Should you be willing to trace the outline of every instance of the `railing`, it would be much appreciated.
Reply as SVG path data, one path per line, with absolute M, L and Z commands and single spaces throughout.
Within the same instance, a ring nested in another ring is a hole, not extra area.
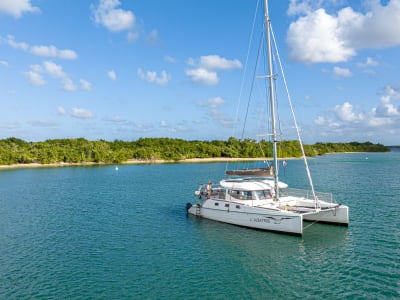
M 280 196 L 288 196 L 299 197 L 303 197 L 307 199 L 311 199 L 314 200 L 312 191 L 311 190 L 307 190 L 291 188 L 287 188 L 285 189 L 281 189 L 280 192 Z M 319 192 L 315 192 L 315 194 L 318 199 L 318 200 L 323 201 L 330 203 L 334 203 L 335 202 L 332 193 Z

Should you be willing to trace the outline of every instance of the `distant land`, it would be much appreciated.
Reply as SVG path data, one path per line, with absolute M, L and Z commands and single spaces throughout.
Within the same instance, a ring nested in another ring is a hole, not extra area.
M 400 145 L 398 146 L 386 146 L 391 150 L 389 151 L 400 152 Z
M 91 164 L 140 163 L 191 161 L 200 159 L 212 161 L 219 160 L 268 158 L 272 156 L 271 150 L 271 141 L 258 141 L 250 139 L 239 140 L 232 137 L 225 141 L 215 140 L 209 141 L 173 139 L 169 138 L 141 138 L 135 141 L 124 141 L 120 140 L 108 141 L 102 140 L 90 141 L 83 138 L 65 139 L 55 139 L 38 142 L 29 142 L 13 137 L 0 140 L 0 165 L 7 166 L 24 166 L 28 165 L 37 166 L 48 164 L 62 165 Z M 359 152 L 383 152 L 400 150 L 400 146 L 393 146 L 389 147 L 379 144 L 374 144 L 370 142 L 352 142 L 348 143 L 318 143 L 311 145 L 304 145 L 306 156 L 315 156 L 330 153 Z M 291 158 L 301 157 L 301 152 L 298 141 L 280 141 L 278 145 L 279 157 L 286 158 Z

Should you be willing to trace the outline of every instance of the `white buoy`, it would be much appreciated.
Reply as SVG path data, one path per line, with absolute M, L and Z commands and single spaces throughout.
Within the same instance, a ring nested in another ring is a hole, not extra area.
M 115 171 L 118 171 L 118 166 L 115 166 Z

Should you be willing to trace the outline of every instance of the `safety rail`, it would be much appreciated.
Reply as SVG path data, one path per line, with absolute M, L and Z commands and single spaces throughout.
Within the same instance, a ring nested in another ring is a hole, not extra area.
M 294 188 L 287 188 L 285 189 L 280 189 L 280 196 L 282 197 L 286 196 L 301 197 L 314 200 L 313 194 L 311 190 L 298 189 Z M 334 198 L 332 193 L 319 192 L 315 192 L 315 194 L 318 200 L 323 201 L 330 203 L 335 203 Z

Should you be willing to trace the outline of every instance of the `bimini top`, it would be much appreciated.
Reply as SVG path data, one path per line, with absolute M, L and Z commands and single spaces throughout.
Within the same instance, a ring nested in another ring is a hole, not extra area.
M 274 181 L 273 179 L 265 178 L 253 179 L 255 178 L 240 178 L 238 179 L 228 179 L 222 180 L 220 181 L 220 185 L 225 188 L 239 190 L 253 191 L 262 190 L 269 190 L 273 188 L 274 186 Z M 280 188 L 286 188 L 289 186 L 288 185 L 282 182 L 278 182 L 279 189 Z

